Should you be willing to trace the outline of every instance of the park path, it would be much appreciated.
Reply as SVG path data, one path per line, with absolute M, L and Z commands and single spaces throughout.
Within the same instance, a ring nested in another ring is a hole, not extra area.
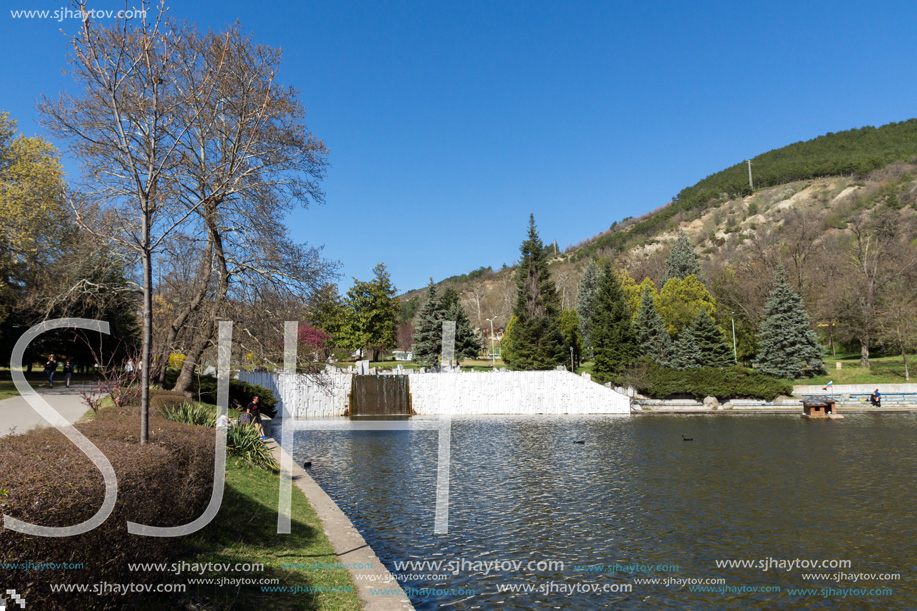
M 0 400 L 0 436 L 5 436 L 13 434 L 21 434 L 36 428 L 51 426 L 48 422 L 38 414 L 22 396 Z M 71 423 L 78 421 L 89 409 L 83 401 L 79 393 L 83 385 L 74 385 L 68 388 L 61 384 L 52 388 L 35 388 L 36 392 L 45 399 L 48 403 Z

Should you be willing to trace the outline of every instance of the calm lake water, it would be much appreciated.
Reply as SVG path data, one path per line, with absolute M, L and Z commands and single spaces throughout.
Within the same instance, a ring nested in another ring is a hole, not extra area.
M 473 418 L 453 420 L 449 534 L 433 535 L 438 437 L 435 431 L 296 432 L 294 457 L 313 462 L 312 475 L 350 518 L 390 571 L 405 575 L 400 579 L 417 609 L 916 609 L 917 601 L 915 577 L 917 506 L 917 416 L 910 414 L 862 414 L 835 421 L 810 421 L 788 415 Z M 808 570 L 774 562 L 794 560 L 850 560 L 847 567 Z M 402 561 L 443 562 L 442 568 L 396 569 Z M 717 567 L 717 560 L 750 560 L 755 568 Z M 862 574 L 900 574 L 900 580 L 862 578 Z M 721 580 L 715 585 L 691 580 Z

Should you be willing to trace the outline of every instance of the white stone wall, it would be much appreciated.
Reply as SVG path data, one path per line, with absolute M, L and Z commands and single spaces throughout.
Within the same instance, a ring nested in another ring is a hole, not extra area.
M 529 371 L 525 372 L 475 372 L 428 374 L 411 374 L 410 381 L 413 408 L 418 415 L 557 414 L 630 414 L 630 398 L 611 389 L 593 382 L 589 378 L 564 371 Z
M 307 417 L 322 417 L 343 416 L 346 409 L 352 383 L 352 374 L 335 370 L 323 372 L 322 374 L 305 374 L 293 375 L 273 373 L 255 373 L 243 372 L 239 374 L 239 379 L 248 383 L 260 385 L 273 391 L 280 401 L 277 407 L 277 413 L 282 414 L 285 405 L 296 418 Z
M 479 415 L 502 414 L 512 415 L 545 414 L 630 414 L 630 397 L 591 381 L 588 375 L 579 376 L 565 371 L 430 373 L 408 370 L 413 410 L 420 415 Z M 295 417 L 317 417 L 342 416 L 346 410 L 353 376 L 346 372 L 335 371 L 317 376 L 241 372 L 239 379 L 270 388 L 290 410 Z

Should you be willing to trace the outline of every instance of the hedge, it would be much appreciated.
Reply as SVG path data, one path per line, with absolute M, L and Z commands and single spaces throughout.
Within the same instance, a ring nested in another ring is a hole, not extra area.
M 792 385 L 786 381 L 768 376 L 751 369 L 741 367 L 717 368 L 698 368 L 683 370 L 676 370 L 662 367 L 653 363 L 644 363 L 630 371 L 625 382 L 635 387 L 641 394 L 658 399 L 688 395 L 700 400 L 708 396 L 713 396 L 722 401 L 743 398 L 771 401 L 781 395 L 792 395 Z
M 180 539 L 129 535 L 126 521 L 157 526 L 176 526 L 190 522 L 204 511 L 211 495 L 214 463 L 214 431 L 167 421 L 155 410 L 149 414 L 149 444 L 139 445 L 139 407 L 107 408 L 101 410 L 92 421 L 76 427 L 103 452 L 112 464 L 118 479 L 118 495 L 114 510 L 105 522 L 90 532 L 73 537 L 38 537 L 0 529 L 0 563 L 83 563 L 83 569 L 60 570 L 10 570 L 4 572 L 4 588 L 12 588 L 25 598 L 30 609 L 101 609 L 127 606 L 140 600 L 125 596 L 100 596 L 90 593 L 51 593 L 50 583 L 159 583 L 164 577 L 154 572 L 128 572 L 130 562 L 154 563 L 168 561 Z M 0 438 L 0 458 L 4 467 L 0 481 L 2 513 L 30 523 L 51 526 L 67 526 L 81 523 L 95 514 L 104 499 L 104 479 L 90 460 L 55 428 L 43 428 L 21 435 Z
M 272 418 L 276 415 L 276 409 L 277 399 L 272 391 L 259 385 L 250 384 L 230 377 L 229 386 L 230 407 L 244 408 L 254 396 L 258 396 L 262 414 Z M 217 378 L 209 375 L 195 375 L 190 390 L 191 398 L 206 403 L 217 404 Z M 170 369 L 166 371 L 165 386 L 170 389 L 174 386 L 180 372 L 174 369 Z

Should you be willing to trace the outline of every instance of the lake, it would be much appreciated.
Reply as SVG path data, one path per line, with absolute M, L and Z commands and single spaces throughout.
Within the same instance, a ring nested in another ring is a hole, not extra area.
M 433 535 L 436 480 L 437 436 L 436 431 L 297 431 L 294 458 L 313 461 L 310 473 L 339 505 L 407 591 L 417 609 L 750 609 L 917 608 L 913 568 L 917 555 L 915 481 L 917 470 L 917 414 L 858 414 L 839 421 L 804 420 L 795 415 L 645 415 L 629 417 L 497 417 L 452 419 L 449 534 Z

